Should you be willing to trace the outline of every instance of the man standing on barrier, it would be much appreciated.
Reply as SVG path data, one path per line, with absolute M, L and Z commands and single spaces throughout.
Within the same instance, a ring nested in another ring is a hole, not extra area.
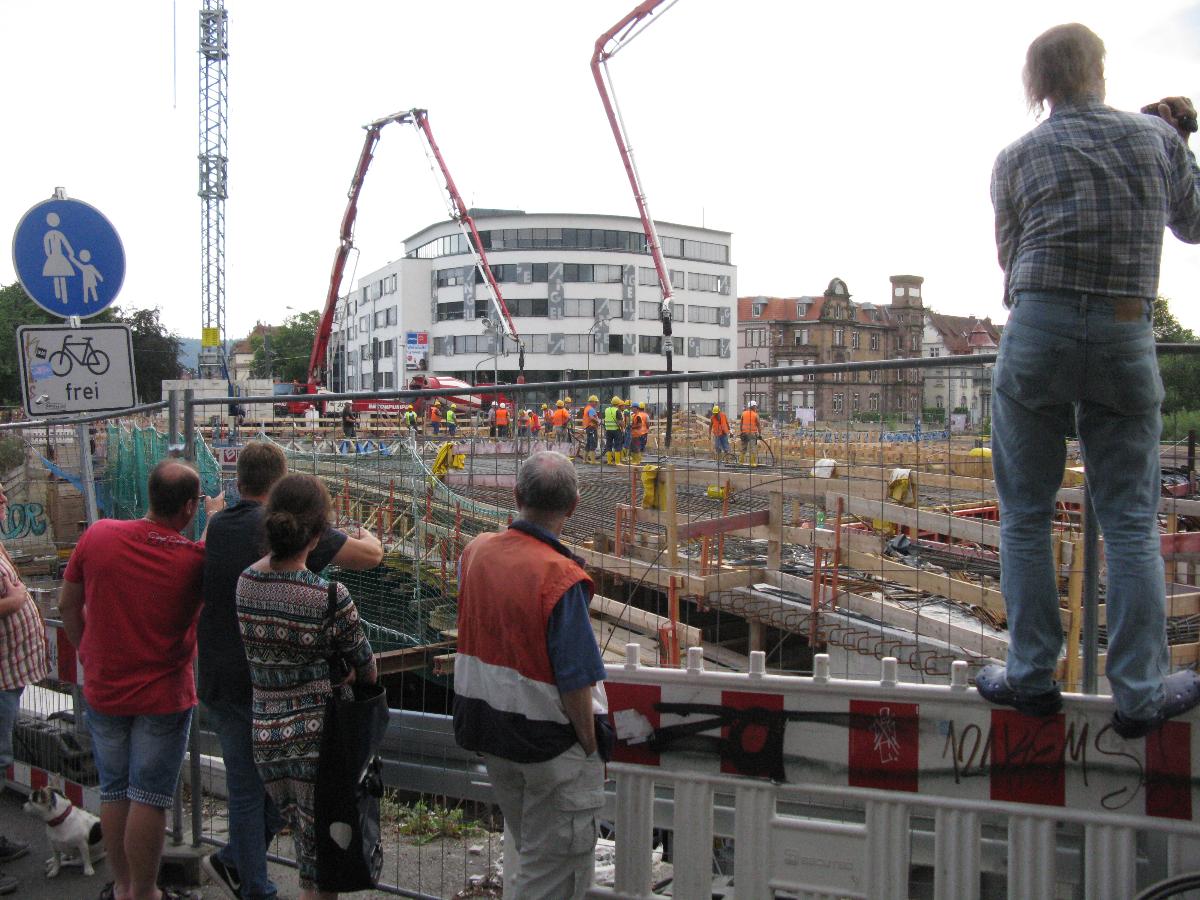
M 268 796 L 253 757 L 251 681 L 238 620 L 235 595 L 240 574 L 262 556 L 264 505 L 272 487 L 288 473 L 285 452 L 276 444 L 256 440 L 244 446 L 237 461 L 238 502 L 215 517 L 207 531 L 204 565 L 204 605 L 198 625 L 199 650 L 198 657 L 199 696 L 205 707 L 206 719 L 219 738 L 226 773 L 229 832 L 229 844 L 200 862 L 206 873 L 230 900 L 255 900 L 275 897 L 278 891 L 268 876 L 266 849 L 283 821 Z M 329 527 L 306 559 L 307 568 L 316 574 L 331 564 L 358 571 L 374 568 L 383 560 L 382 542 L 361 527 L 353 537 Z
M 48 675 L 48 666 L 45 625 L 35 601 L 20 578 L 15 566 L 4 547 L 0 543 L 0 647 L 5 648 L 0 658 L 0 773 L 13 762 L 13 733 L 20 710 L 20 701 L 25 687 L 41 680 Z M 12 861 L 25 856 L 29 845 L 0 836 L 0 863 Z M 0 872 L 0 895 L 14 893 L 19 886 L 19 880 Z M 0 483 L 0 523 L 6 519 L 8 499 Z
M 505 894 L 522 898 L 582 898 L 592 882 L 598 811 L 603 804 L 604 763 L 611 740 L 603 720 L 607 707 L 602 682 L 606 672 L 587 612 L 594 588 L 581 563 L 560 541 L 561 529 L 578 504 L 578 480 L 572 461 L 558 452 L 544 451 L 529 456 L 518 473 L 515 496 L 519 517 L 505 532 L 480 534 L 462 552 L 459 583 L 458 646 L 455 661 L 454 729 L 459 746 L 482 753 L 505 823 Z
M 103 840 L 114 882 L 104 893 L 116 900 L 155 900 L 185 896 L 174 891 L 159 891 L 156 885 L 165 836 L 166 812 L 172 803 L 188 739 L 192 710 L 197 701 L 192 664 L 196 646 L 196 621 L 200 609 L 204 546 L 181 535 L 203 502 L 209 516 L 224 507 L 223 495 L 209 499 L 202 494 L 198 473 L 178 461 L 162 461 L 149 473 L 147 517 L 136 520 L 101 519 L 88 527 L 71 554 L 58 600 L 63 626 L 83 665 L 85 716 L 99 778 Z
M 1092 31 L 1077 23 L 1050 28 L 1029 46 L 1024 72 L 1026 98 L 1032 111 L 1050 105 L 1050 118 L 1000 153 L 991 178 L 999 261 L 1005 275 L 1005 303 L 1011 309 L 994 372 L 992 457 L 1001 512 L 1001 572 L 1011 640 L 1006 666 L 986 666 L 977 677 L 978 691 L 989 700 L 1037 717 L 1058 713 L 1062 700 L 1054 676 L 1063 638 L 1050 529 L 1065 462 L 1065 439 L 1075 418 L 1094 507 L 1104 537 L 1107 566 L 1108 677 L 1116 703 L 1112 729 L 1123 738 L 1138 738 L 1200 703 L 1200 676 L 1190 670 L 1171 674 L 1165 628 L 1164 570 L 1158 527 L 1162 385 L 1157 366 L 1152 323 L 1164 227 L 1187 243 L 1200 243 L 1200 171 L 1186 141 L 1196 129 L 1196 111 L 1188 98 L 1170 97 L 1143 109 L 1148 115 L 1117 111 L 1105 105 L 1104 44 Z

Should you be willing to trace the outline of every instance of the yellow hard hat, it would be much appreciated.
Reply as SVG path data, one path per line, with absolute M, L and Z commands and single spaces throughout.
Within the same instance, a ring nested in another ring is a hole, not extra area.
M 645 401 L 641 401 L 637 404 L 639 409 L 645 409 L 646 405 Z
M 597 403 L 600 401 L 596 395 L 590 395 L 588 398 L 588 402 L 593 403 Z
M 543 410 L 548 408 L 548 406 L 546 403 L 542 403 L 541 405 L 541 409 L 543 409 Z
M 564 399 L 564 403 L 569 403 L 573 402 L 573 401 L 572 397 L 568 396 L 567 395 Z
M 618 396 L 613 396 L 611 400 L 611 405 L 621 405 L 621 400 Z
M 716 413 L 720 412 L 720 408 L 719 405 L 714 404 L 712 408 L 712 413 Z
M 557 401 L 556 406 L 560 408 L 564 407 L 565 405 L 565 401 L 561 399 Z

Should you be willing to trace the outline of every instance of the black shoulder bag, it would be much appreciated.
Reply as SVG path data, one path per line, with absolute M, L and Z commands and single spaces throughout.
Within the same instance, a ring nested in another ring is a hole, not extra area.
M 377 754 L 388 724 L 388 707 L 384 689 L 379 685 L 353 684 L 353 699 L 344 699 L 337 687 L 350 671 L 349 661 L 340 652 L 329 656 L 331 677 L 334 689 L 326 703 L 314 801 L 317 884 L 322 891 L 349 892 L 373 888 L 377 884 L 383 865 L 379 803 L 383 791 L 380 760 Z M 330 583 L 330 620 L 336 610 L 336 584 Z M 335 671 L 335 657 L 345 669 L 340 679 Z

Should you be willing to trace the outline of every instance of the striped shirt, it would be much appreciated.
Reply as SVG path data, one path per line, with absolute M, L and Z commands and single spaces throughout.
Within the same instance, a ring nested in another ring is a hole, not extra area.
M 1047 120 L 998 154 L 991 184 L 999 262 L 1006 275 L 1006 304 L 1014 291 L 1057 289 L 1119 297 L 1156 298 L 1164 227 L 1186 243 L 1200 243 L 1200 174 L 1195 157 L 1171 126 L 1155 116 L 1117 111 L 1092 98 L 1073 104 L 1058 104 Z
M 47 676 L 48 672 L 45 626 L 35 602 L 24 586 L 7 552 L 0 544 L 0 595 L 5 595 L 12 587 L 25 593 L 25 601 L 11 615 L 0 617 L 0 690 L 14 690 L 39 681 Z

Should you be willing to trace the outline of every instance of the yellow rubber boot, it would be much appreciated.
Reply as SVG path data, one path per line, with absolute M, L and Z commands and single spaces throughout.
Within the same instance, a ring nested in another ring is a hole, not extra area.
M 757 451 L 753 450 L 750 454 L 750 461 L 749 463 L 750 467 L 757 467 Z
M 632 464 L 636 466 L 637 465 L 641 465 L 642 459 L 642 455 L 639 451 L 632 454 Z

